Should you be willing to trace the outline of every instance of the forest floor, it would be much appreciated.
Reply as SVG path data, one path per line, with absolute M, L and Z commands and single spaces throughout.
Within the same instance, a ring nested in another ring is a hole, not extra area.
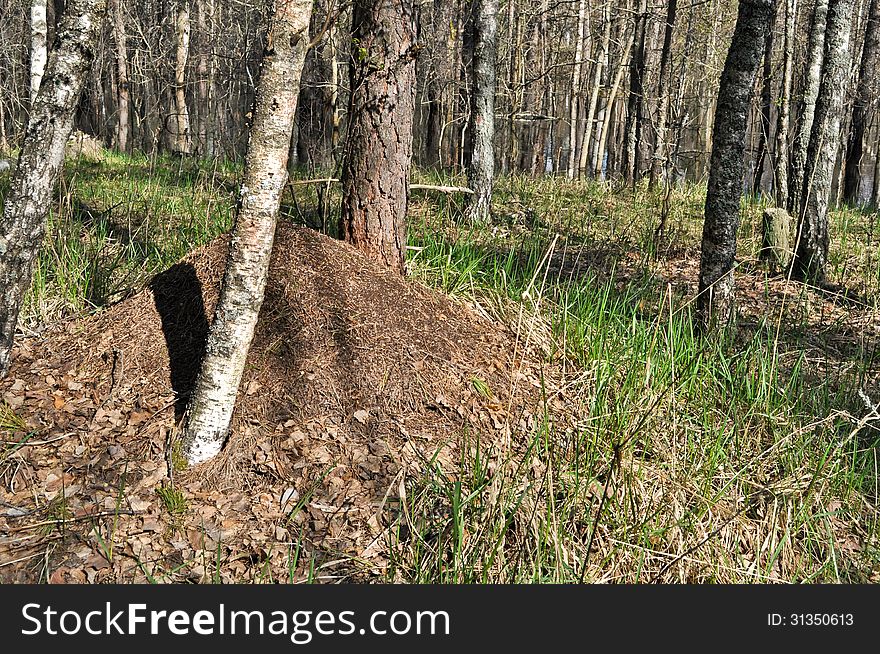
M 296 185 L 285 199 L 267 294 L 234 417 L 233 435 L 219 459 L 187 470 L 174 439 L 218 294 L 238 171 L 186 161 L 107 155 L 68 163 L 23 319 L 10 374 L 0 385 L 0 580 L 57 583 L 150 582 L 877 582 L 880 578 L 877 452 L 880 259 L 877 213 L 845 209 L 833 213 L 830 280 L 850 291 L 837 295 L 771 276 L 755 257 L 762 200 L 744 202 L 737 272 L 740 325 L 732 340 L 705 340 L 692 332 L 703 189 L 692 185 L 663 192 L 557 179 L 501 178 L 492 226 L 463 227 L 457 196 L 413 190 L 406 281 L 331 238 L 338 190 Z M 664 238 L 654 235 L 664 205 L 670 209 Z

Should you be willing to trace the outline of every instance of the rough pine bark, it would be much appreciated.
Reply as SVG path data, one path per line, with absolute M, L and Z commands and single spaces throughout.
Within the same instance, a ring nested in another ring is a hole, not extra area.
M 864 45 L 862 53 L 857 86 L 852 111 L 849 136 L 846 150 L 843 195 L 844 200 L 852 205 L 858 203 L 861 180 L 861 164 L 863 159 L 865 138 L 869 125 L 869 111 L 873 105 L 877 105 L 878 83 L 878 66 L 880 66 L 880 0 L 871 0 L 869 16 L 867 20 Z
M 342 207 L 339 231 L 343 238 L 365 252 L 368 256 L 405 273 L 406 218 L 408 199 L 408 180 L 411 167 L 413 122 L 415 95 L 415 18 L 413 0 L 355 0 L 352 17 L 349 118 L 347 148 L 342 175 Z
M 473 42 L 473 57 L 470 73 L 471 81 L 470 114 L 468 131 L 471 149 L 471 155 L 467 173 L 469 187 L 475 192 L 469 196 L 466 214 L 471 223 L 484 223 L 490 220 L 491 198 L 494 181 L 494 100 L 496 81 L 495 62 L 498 0 L 473 0 L 469 19 Z
M 228 433 L 236 397 L 264 295 L 281 196 L 287 177 L 287 161 L 295 116 L 300 78 L 308 42 L 308 30 L 313 0 L 275 0 L 268 39 L 263 56 L 252 125 L 249 136 L 244 173 L 220 296 L 208 337 L 205 352 L 188 406 L 182 439 L 184 454 L 191 465 L 206 461 L 219 453 Z
M 0 375 L 5 376 L 9 368 L 9 358 L 21 304 L 30 285 L 33 265 L 45 232 L 47 212 L 53 201 L 52 193 L 63 163 L 66 144 L 73 127 L 73 115 L 81 93 L 86 73 L 93 59 L 96 40 L 106 9 L 105 0 L 69 0 L 65 14 L 59 24 L 55 41 L 40 88 L 33 102 L 16 169 L 11 180 L 0 220 Z
M 721 77 L 714 121 L 710 167 L 704 214 L 697 306 L 699 325 L 707 332 L 731 325 L 735 317 L 733 268 L 745 165 L 743 156 L 749 108 L 755 79 L 775 10 L 775 0 L 740 0 L 736 25 Z
M 809 34 L 800 112 L 794 141 L 792 145 L 787 206 L 789 213 L 798 218 L 802 216 L 803 210 L 802 192 L 804 183 L 804 172 L 807 156 L 807 151 L 814 118 L 816 102 L 819 90 L 824 52 L 825 35 L 829 0 L 816 0 L 814 7 Z
M 41 84 L 47 62 L 47 0 L 32 0 L 30 12 L 31 38 L 30 81 L 30 98 L 32 104 L 36 97 Z
M 847 93 L 851 60 L 850 41 L 854 0 L 830 0 L 828 9 L 822 72 L 804 170 L 802 191 L 803 207 L 798 226 L 797 246 L 793 264 L 793 275 L 798 279 L 820 283 L 824 281 L 828 250 L 828 213 L 834 165 L 840 143 L 840 128 L 844 99 Z

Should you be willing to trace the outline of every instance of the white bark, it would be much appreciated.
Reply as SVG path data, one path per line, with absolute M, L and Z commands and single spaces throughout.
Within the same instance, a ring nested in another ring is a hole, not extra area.
M 228 434 L 239 385 L 263 300 L 281 195 L 286 181 L 286 168 L 302 69 L 308 42 L 308 30 L 312 6 L 311 0 L 276 0 L 267 48 L 264 56 L 246 158 L 246 165 L 221 293 L 207 341 L 206 350 L 188 408 L 183 436 L 184 454 L 191 465 L 206 461 L 219 453 Z
M 106 7 L 104 0 L 69 0 L 65 14 L 59 25 L 56 45 L 47 64 L 45 79 L 34 99 L 17 164 L 4 205 L 0 226 L 0 376 L 8 372 L 10 351 L 22 301 L 30 285 L 33 265 L 45 232 L 47 212 L 53 201 L 52 192 L 63 163 L 66 145 L 73 125 L 73 113 L 80 95 L 86 73 L 94 55 L 94 46 Z
M 31 23 L 31 49 L 30 72 L 30 93 L 31 103 L 33 103 L 41 84 L 47 62 L 47 0 L 32 0 L 30 17 Z

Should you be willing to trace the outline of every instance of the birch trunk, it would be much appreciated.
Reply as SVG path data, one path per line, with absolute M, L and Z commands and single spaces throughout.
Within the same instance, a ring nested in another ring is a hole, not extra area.
M 834 164 L 840 144 L 840 127 L 844 98 L 847 93 L 851 60 L 850 41 L 854 0 L 829 0 L 822 71 L 804 170 L 802 191 L 803 209 L 798 225 L 797 245 L 793 265 L 793 273 L 796 278 L 819 283 L 824 282 L 828 251 L 828 213 Z
M 803 216 L 803 203 L 802 194 L 804 183 L 804 171 L 807 155 L 807 150 L 811 134 L 822 69 L 827 16 L 829 4 L 829 0 L 815 0 L 808 43 L 803 95 L 801 103 L 798 124 L 794 142 L 792 146 L 788 198 L 788 212 L 797 217 Z
M 469 130 L 472 149 L 467 174 L 469 187 L 475 192 L 469 197 L 466 214 L 469 221 L 475 223 L 489 222 L 491 209 L 491 199 L 494 181 L 494 100 L 496 80 L 495 61 L 498 0 L 474 0 L 470 16 L 473 39 L 473 57 L 471 73 L 471 106 Z
M 33 264 L 45 232 L 48 209 L 51 205 L 54 186 L 62 167 L 67 141 L 72 129 L 74 112 L 81 93 L 86 73 L 94 57 L 94 48 L 106 7 L 104 0 L 69 0 L 66 12 L 59 24 L 54 48 L 46 67 L 46 73 L 32 106 L 16 169 L 11 180 L 0 221 L 0 375 L 5 376 L 9 368 L 9 358 L 21 304 L 30 285 Z
M 30 85 L 30 94 L 31 104 L 33 104 L 41 84 L 47 62 L 47 0 L 32 0 L 30 16 L 31 34 Z
M 581 83 L 583 63 L 584 37 L 586 8 L 586 0 L 579 0 L 577 34 L 575 48 L 570 113 L 569 146 L 567 173 L 568 179 L 574 179 L 577 175 L 577 168 L 576 164 L 579 160 L 577 149 L 577 143 L 579 112 L 582 97 L 581 88 Z M 586 142 L 581 146 L 586 148 Z
M 595 154 L 595 148 L 590 147 L 593 138 L 594 122 L 596 123 L 596 139 L 598 143 L 605 117 L 604 109 L 597 118 L 598 101 L 605 69 L 608 65 L 612 25 L 610 7 L 610 2 L 607 2 L 603 10 L 604 28 L 599 59 L 596 64 L 593 86 L 589 103 L 579 165 L 579 174 L 585 174 L 591 153 Z
M 735 316 L 733 270 L 740 213 L 740 201 L 745 168 L 743 155 L 749 110 L 755 79 L 775 9 L 775 0 L 740 0 L 736 25 L 721 77 L 712 137 L 712 148 L 703 227 L 697 308 L 698 323 L 706 332 L 732 325 Z
M 174 86 L 175 124 L 176 131 L 173 140 L 173 148 L 177 153 L 189 155 L 191 151 L 190 124 L 185 92 L 186 70 L 188 57 L 191 26 L 188 0 L 180 0 L 175 19 L 176 56 L 175 61 L 175 82 Z
M 349 116 L 347 150 L 342 175 L 342 207 L 339 230 L 344 239 L 377 260 L 405 273 L 406 220 L 408 197 L 408 180 L 411 167 L 415 77 L 415 18 L 412 0 L 391 4 L 381 0 L 356 0 L 353 8 Z
M 775 181 L 774 185 L 776 206 L 782 208 L 787 207 L 788 197 L 788 167 L 789 163 L 788 144 L 788 135 L 790 123 L 790 99 L 792 90 L 793 50 L 794 31 L 797 14 L 797 0 L 786 0 L 783 52 L 782 86 L 780 94 L 775 137 Z
M 264 52 L 238 207 L 220 296 L 208 337 L 205 352 L 188 407 L 183 437 L 184 454 L 191 465 L 206 461 L 219 453 L 228 434 L 239 385 L 263 300 L 281 197 L 287 177 L 286 167 L 295 116 L 300 77 L 308 42 L 308 32 L 313 0 L 275 0 L 267 45 Z

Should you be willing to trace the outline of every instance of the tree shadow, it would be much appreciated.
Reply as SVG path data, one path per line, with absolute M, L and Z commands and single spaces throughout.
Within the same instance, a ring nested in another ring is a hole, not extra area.
M 161 317 L 162 329 L 168 348 L 171 384 L 176 397 L 175 414 L 177 418 L 181 417 L 186 407 L 189 395 L 193 389 L 205 349 L 209 327 L 202 292 L 202 286 L 191 263 L 179 263 L 154 277 L 150 284 L 156 307 Z

